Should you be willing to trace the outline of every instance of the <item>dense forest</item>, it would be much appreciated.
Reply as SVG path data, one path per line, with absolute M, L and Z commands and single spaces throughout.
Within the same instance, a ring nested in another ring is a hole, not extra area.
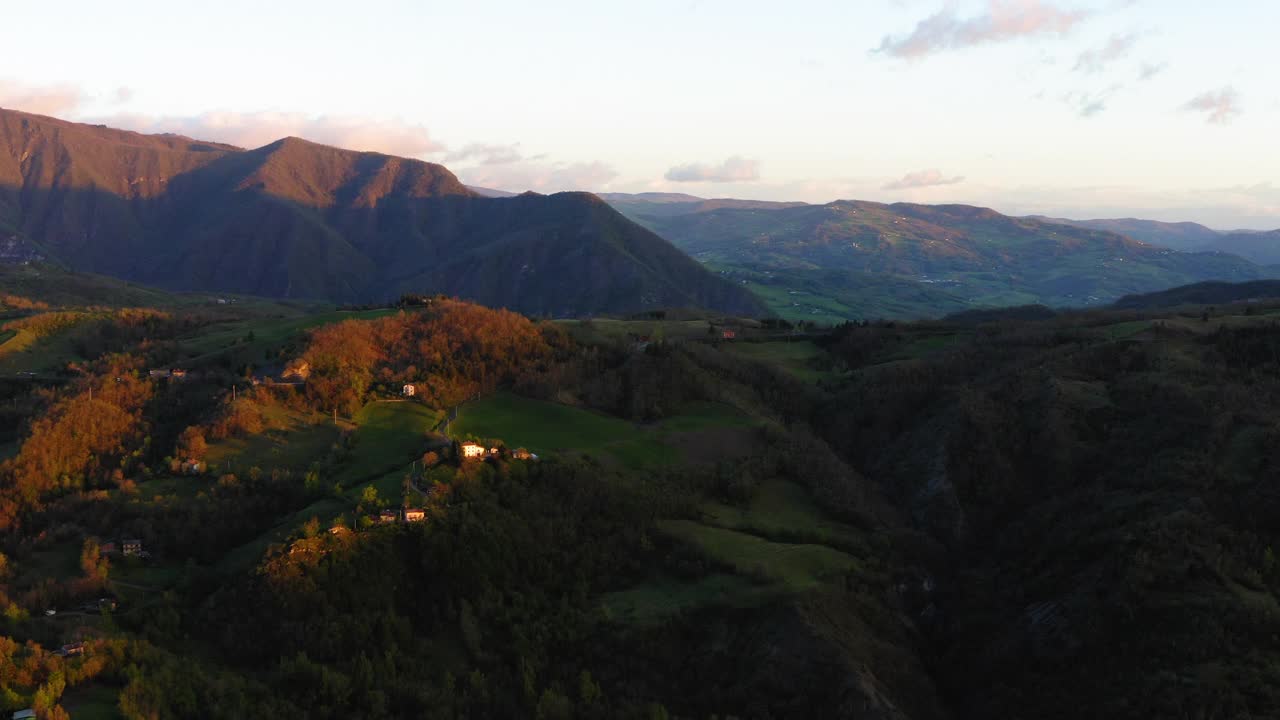
M 825 330 L 720 318 L 542 322 L 441 297 L 346 312 L 278 307 L 179 306 L 145 310 L 50 306 L 16 299 L 9 322 L 24 347 L 0 358 L 38 371 L 1 382 L 8 447 L 0 475 L 0 707 L 51 717 L 371 717 L 703 718 L 1268 717 L 1280 706 L 1274 667 L 1280 662 L 1277 463 L 1280 324 L 1267 302 L 1198 308 L 974 314 L 922 323 L 849 323 Z M 459 443 L 482 442 L 483 459 L 467 459 Z

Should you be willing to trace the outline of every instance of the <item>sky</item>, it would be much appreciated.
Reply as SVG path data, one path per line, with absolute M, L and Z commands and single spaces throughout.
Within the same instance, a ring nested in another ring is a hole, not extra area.
M 1005 212 L 1081 218 L 1130 216 L 1199 222 L 1218 228 L 1280 229 L 1280 84 L 1274 82 L 1274 28 L 1280 25 L 1280 1 L 1256 0 L 864 0 L 770 2 L 697 0 L 649 0 L 643 3 L 491 0 L 475 3 L 397 0 L 248 2 L 2 0 L 0 106 L 147 132 L 172 132 L 253 148 L 290 134 L 351 149 L 380 151 L 443 163 L 469 184 L 514 191 L 681 192 L 702 196 L 825 202 L 837 199 L 978 204 Z

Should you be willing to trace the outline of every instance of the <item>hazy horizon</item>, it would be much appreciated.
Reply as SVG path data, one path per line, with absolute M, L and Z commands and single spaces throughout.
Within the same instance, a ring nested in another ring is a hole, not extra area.
M 683 192 L 699 196 L 823 203 L 838 199 L 975 204 L 1016 215 L 1039 214 L 1077 219 L 1129 217 L 1201 223 L 1221 230 L 1280 228 L 1280 146 L 1268 137 L 1280 116 L 1280 94 L 1253 58 L 1265 57 L 1280 7 L 1248 3 L 1134 2 L 1119 0 L 896 0 L 851 9 L 835 2 L 792 5 L 677 2 L 618 8 L 570 2 L 532 8 L 504 1 L 473 9 L 404 2 L 225 4 L 217 16 L 147 1 L 125 16 L 97 4 L 63 1 L 9 8 L 11 27 L 66 26 L 57 53 L 50 53 L 38 33 L 14 34 L 0 51 L 0 106 L 147 132 L 173 132 L 251 147 L 288 135 L 359 150 L 375 150 L 443 163 L 469 184 L 512 191 Z

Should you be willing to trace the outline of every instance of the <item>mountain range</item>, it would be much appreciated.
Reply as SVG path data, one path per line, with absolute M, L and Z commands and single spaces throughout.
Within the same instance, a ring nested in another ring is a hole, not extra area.
M 1195 224 L 1171 224 L 1148 221 L 1069 221 L 1038 217 L 1011 217 L 986 208 L 961 205 L 888 204 L 842 200 L 823 205 L 703 199 L 691 195 L 648 194 L 603 194 L 616 208 L 723 274 L 746 283 L 784 317 L 830 321 L 875 317 L 926 317 L 973 308 L 1039 303 L 1051 306 L 1096 306 L 1129 294 L 1154 291 L 1206 280 L 1243 281 L 1280 276 L 1270 265 L 1280 261 L 1279 233 L 1223 234 Z M 1191 248 L 1207 242 L 1215 243 L 1198 252 L 1183 252 L 1172 246 Z M 1157 235 L 1169 246 L 1155 245 Z
M 1246 230 L 1218 231 L 1196 223 L 1186 222 L 1171 223 L 1129 218 L 1121 219 L 1073 220 L 1037 216 L 1036 219 L 1085 228 L 1115 232 L 1146 243 L 1182 251 L 1205 252 L 1225 252 L 1237 255 L 1263 265 L 1280 265 L 1280 230 L 1264 231 Z
M 444 166 L 371 152 L 353 152 L 290 137 L 250 150 L 173 135 L 146 135 L 0 109 L 0 252 L 10 259 L 44 258 L 75 270 L 95 272 L 167 288 L 347 302 L 382 300 L 403 293 L 444 293 L 533 314 L 557 316 L 631 312 L 660 307 L 698 307 L 734 314 L 759 315 L 767 311 L 748 291 L 712 274 L 662 238 L 630 221 L 595 196 L 582 192 L 490 198 L 468 189 Z

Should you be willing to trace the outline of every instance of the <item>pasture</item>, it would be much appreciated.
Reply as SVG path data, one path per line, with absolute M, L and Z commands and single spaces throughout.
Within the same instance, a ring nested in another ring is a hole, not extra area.
M 755 422 L 728 406 L 702 402 L 683 409 L 681 413 L 654 424 L 644 425 L 590 410 L 517 396 L 509 393 L 500 393 L 460 406 L 457 420 L 451 422 L 450 431 L 455 438 L 499 439 L 511 448 L 524 447 L 535 453 L 576 452 L 609 457 L 629 467 L 644 467 L 668 465 L 686 459 L 673 442 L 681 434 L 722 427 L 748 428 Z

